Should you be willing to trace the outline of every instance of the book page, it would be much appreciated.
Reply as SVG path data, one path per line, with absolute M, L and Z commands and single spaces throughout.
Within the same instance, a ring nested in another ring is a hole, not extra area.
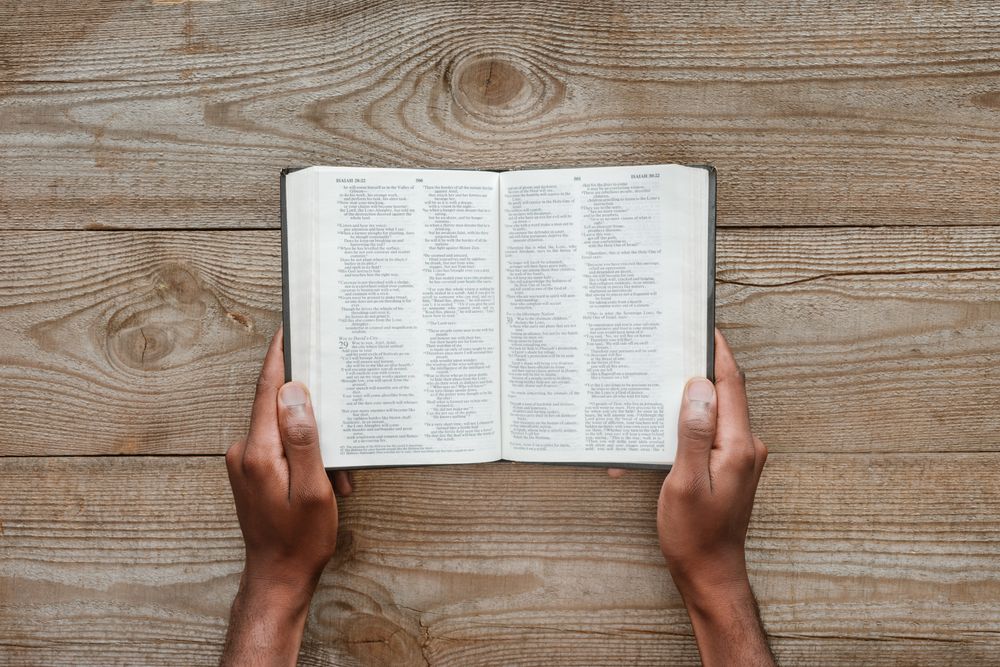
M 329 468 L 492 461 L 500 456 L 498 282 L 498 174 L 477 172 L 316 167 L 307 170 L 315 180 L 314 224 L 317 327 L 313 335 L 315 355 L 310 374 L 321 388 L 315 400 L 324 462 Z
M 591 462 L 662 465 L 672 463 L 676 447 L 677 420 L 684 383 L 694 374 L 704 375 L 707 343 L 707 170 L 670 165 L 660 166 L 508 172 L 501 176 L 501 273 L 503 458 L 522 461 Z
M 313 228 L 314 180 L 309 173 L 292 173 L 285 178 L 286 222 L 283 232 L 286 236 L 283 249 L 287 273 L 285 289 L 288 299 L 286 317 L 288 325 L 283 333 L 283 347 L 290 351 L 291 361 L 290 377 L 306 383 L 314 394 L 318 389 L 311 376 L 312 362 L 314 318 L 313 311 L 314 300 L 313 271 Z

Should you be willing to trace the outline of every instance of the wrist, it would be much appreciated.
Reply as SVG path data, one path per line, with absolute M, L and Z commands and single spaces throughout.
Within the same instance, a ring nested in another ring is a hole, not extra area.
M 313 588 L 296 585 L 271 577 L 257 575 L 246 567 L 240 579 L 239 588 L 232 605 L 226 644 L 220 664 L 226 667 L 233 665 L 294 665 L 304 630 Z
M 268 611 L 268 615 L 276 617 L 288 617 L 294 619 L 305 616 L 318 581 L 318 577 L 277 575 L 265 569 L 252 567 L 248 563 L 241 576 L 238 597 L 251 608 Z
M 689 567 L 675 564 L 670 568 L 671 575 L 692 617 L 696 614 L 707 618 L 735 602 L 741 603 L 748 599 L 752 601 L 753 595 L 743 555 L 740 551 L 729 556 L 710 559 L 701 559 L 697 565 Z
M 697 580 L 678 587 L 689 615 L 694 625 L 715 625 L 720 622 L 734 617 L 734 611 L 754 604 L 754 596 L 746 572 L 741 575 L 734 573 L 731 577 L 708 580 Z
M 703 665 L 729 665 L 736 664 L 774 667 L 775 662 L 770 650 L 757 605 L 744 565 L 737 569 L 716 571 L 710 576 L 706 575 L 689 579 L 678 585 L 693 628 Z

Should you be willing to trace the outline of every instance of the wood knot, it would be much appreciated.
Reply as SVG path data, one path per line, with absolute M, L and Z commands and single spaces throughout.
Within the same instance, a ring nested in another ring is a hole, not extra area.
M 216 297 L 203 286 L 191 269 L 179 262 L 165 262 L 155 266 L 151 274 L 152 290 L 134 289 L 131 294 L 132 299 L 123 305 L 110 316 L 107 327 L 107 345 L 110 358 L 123 366 L 140 370 L 161 370 L 183 362 L 189 355 L 187 351 L 204 333 L 204 324 L 209 311 L 218 310 Z
M 349 652 L 364 664 L 382 664 L 415 665 L 426 664 L 421 648 L 421 627 L 417 618 L 410 622 L 409 629 L 377 615 L 359 612 L 348 615 L 346 622 L 340 621 L 345 626 L 344 641 Z M 337 615 L 344 616 L 341 610 Z
M 117 359 L 134 368 L 147 369 L 153 369 L 160 368 L 162 360 L 168 356 L 175 347 L 175 337 L 171 329 L 153 324 L 146 324 L 121 329 L 109 341 L 110 350 Z
M 475 54 L 459 57 L 445 72 L 444 82 L 459 110 L 476 119 L 497 123 L 522 123 L 547 112 L 564 97 L 564 86 L 557 80 L 547 75 L 541 67 L 510 53 L 499 52 L 489 55 Z M 462 121 L 462 113 L 457 115 Z
M 156 267 L 155 275 L 155 287 L 165 301 L 180 306 L 192 306 L 199 303 L 200 307 L 196 307 L 200 314 L 204 310 L 204 306 L 200 305 L 205 291 L 200 284 L 199 280 L 191 270 L 183 264 L 178 262 L 165 262 Z
M 492 107 L 508 105 L 527 87 L 526 78 L 516 66 L 510 62 L 492 57 L 473 60 L 459 71 L 455 85 L 468 100 L 479 106 Z

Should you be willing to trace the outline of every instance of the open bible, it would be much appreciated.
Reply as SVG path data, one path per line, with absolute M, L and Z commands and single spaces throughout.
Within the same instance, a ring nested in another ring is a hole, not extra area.
M 338 468 L 486 462 L 500 460 L 648 467 L 671 465 L 676 449 L 677 418 L 686 379 L 712 375 L 714 315 L 715 171 L 710 167 L 652 165 L 497 172 L 452 170 L 313 167 L 282 171 L 281 189 L 285 379 L 302 381 L 310 387 L 325 466 Z

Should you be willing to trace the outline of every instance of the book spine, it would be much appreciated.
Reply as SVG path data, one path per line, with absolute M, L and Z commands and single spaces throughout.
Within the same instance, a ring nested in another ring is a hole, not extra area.
M 708 174 L 708 227 L 707 296 L 708 300 L 707 307 L 707 346 L 706 377 L 714 382 L 714 354 L 715 306 L 716 266 L 716 169 L 710 165 L 706 167 Z
M 286 169 L 281 171 L 280 178 L 280 209 L 281 243 L 282 281 L 282 319 L 283 341 L 284 377 L 285 382 L 291 381 L 291 348 L 290 341 L 291 333 L 289 327 L 289 311 L 288 248 L 286 190 L 286 177 L 289 172 L 294 170 Z

